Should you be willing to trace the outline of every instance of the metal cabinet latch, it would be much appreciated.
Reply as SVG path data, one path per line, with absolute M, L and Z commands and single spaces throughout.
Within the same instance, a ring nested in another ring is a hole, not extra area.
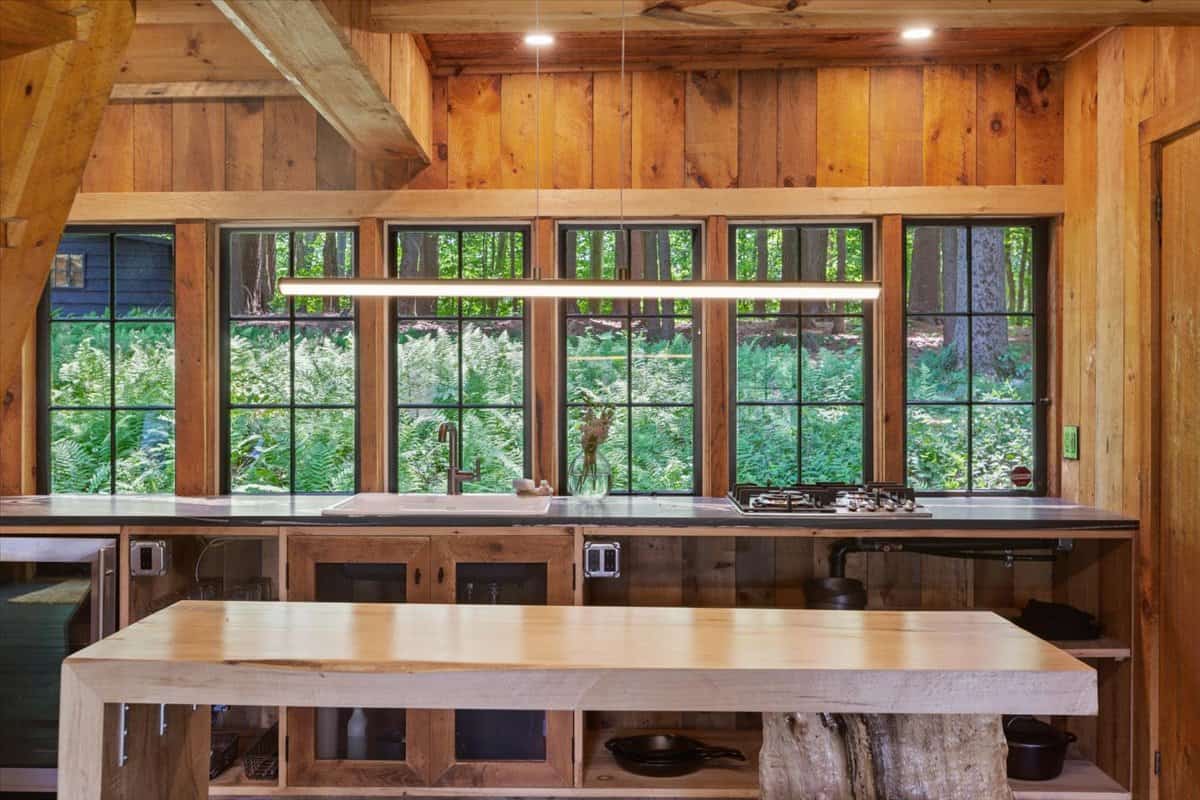
M 620 551 L 621 547 L 619 542 L 611 542 L 589 541 L 584 544 L 584 577 L 589 578 L 616 578 L 620 576 Z

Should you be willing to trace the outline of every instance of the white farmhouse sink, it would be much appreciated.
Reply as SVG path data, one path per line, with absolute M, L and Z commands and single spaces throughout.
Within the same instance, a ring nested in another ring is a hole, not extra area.
M 324 509 L 321 514 L 329 516 L 359 516 L 458 515 L 515 516 L 542 515 L 548 511 L 551 498 L 542 496 L 532 497 L 493 494 L 436 495 L 422 494 L 359 493 Z

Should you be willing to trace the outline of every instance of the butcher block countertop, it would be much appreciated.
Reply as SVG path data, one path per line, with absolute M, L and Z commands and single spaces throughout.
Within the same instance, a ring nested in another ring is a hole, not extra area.
M 68 657 L 63 672 L 106 702 L 505 709 L 753 711 L 1090 715 L 1097 712 L 1097 681 L 1094 669 L 990 612 L 852 611 L 622 607 L 214 602 L 182 601 Z

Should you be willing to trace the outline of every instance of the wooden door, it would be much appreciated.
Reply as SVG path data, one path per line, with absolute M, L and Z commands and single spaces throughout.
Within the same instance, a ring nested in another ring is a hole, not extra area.
M 1195 509 L 1200 480 L 1200 249 L 1200 127 L 1165 143 L 1161 150 L 1160 330 L 1161 444 L 1159 470 L 1160 502 L 1160 572 L 1161 602 L 1159 702 L 1162 797 L 1170 799 L 1192 797 L 1200 785 L 1200 634 L 1200 585 L 1195 576 L 1200 564 L 1200 518 Z
M 572 780 L 571 743 L 573 716 L 571 712 L 494 711 L 462 710 L 431 712 L 431 775 L 436 786 L 536 787 L 567 786 Z M 484 536 L 451 535 L 434 537 L 432 563 L 435 574 L 431 589 L 433 602 L 490 604 L 565 605 L 573 604 L 573 540 L 570 535 L 511 534 Z
M 430 711 L 410 709 L 364 709 L 353 725 L 366 718 L 366 740 L 352 744 L 350 734 L 355 709 L 290 708 L 288 712 L 288 737 L 287 780 L 293 786 L 411 786 L 428 784 Z M 430 598 L 430 539 L 423 537 L 377 535 L 351 529 L 340 535 L 288 535 L 289 600 L 333 602 L 428 602 Z

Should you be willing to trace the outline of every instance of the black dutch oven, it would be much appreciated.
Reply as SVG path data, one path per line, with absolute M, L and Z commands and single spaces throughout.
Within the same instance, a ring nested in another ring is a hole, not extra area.
M 1073 733 L 1065 732 L 1032 717 L 1024 716 L 1015 716 L 1004 719 L 1004 730 L 1008 746 L 1007 773 L 1010 778 L 1034 781 L 1053 780 L 1061 774 L 1068 746 L 1078 738 Z
M 604 745 L 611 752 L 619 766 L 628 771 L 643 776 L 664 778 L 681 776 L 695 772 L 711 760 L 725 758 L 745 761 L 746 757 L 741 751 L 729 748 L 711 747 L 688 737 L 666 734 L 648 734 L 610 739 Z

